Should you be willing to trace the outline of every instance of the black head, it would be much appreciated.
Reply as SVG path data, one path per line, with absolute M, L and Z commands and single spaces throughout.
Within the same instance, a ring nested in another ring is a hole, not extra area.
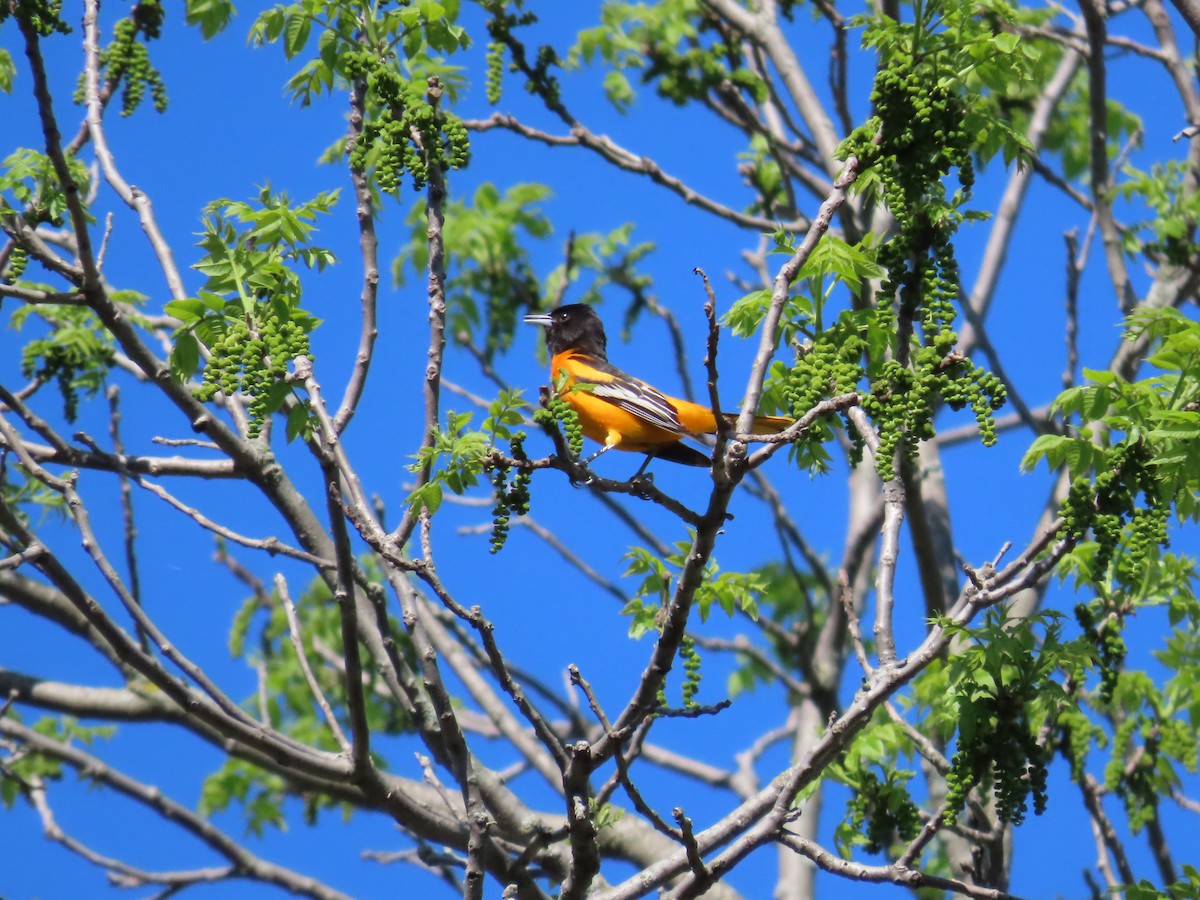
M 552 356 L 567 350 L 576 350 L 599 359 L 606 359 L 606 337 L 602 322 L 593 308 L 585 304 L 566 304 L 547 313 L 526 315 L 525 323 L 541 325 L 547 328 L 547 346 Z

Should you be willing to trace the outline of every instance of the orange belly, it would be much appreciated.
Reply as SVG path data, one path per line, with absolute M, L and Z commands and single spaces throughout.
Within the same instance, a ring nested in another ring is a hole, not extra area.
M 653 425 L 625 410 L 584 390 L 572 390 L 568 387 L 561 396 L 578 413 L 584 435 L 597 443 L 618 449 L 635 452 L 647 452 L 664 444 L 676 442 L 682 438 L 680 434 Z

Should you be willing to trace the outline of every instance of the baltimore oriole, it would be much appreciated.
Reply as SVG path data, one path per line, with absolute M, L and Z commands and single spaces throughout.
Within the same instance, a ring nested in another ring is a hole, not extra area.
M 710 457 L 681 442 L 682 438 L 717 432 L 716 420 L 710 407 L 665 395 L 644 381 L 632 377 L 610 363 L 606 355 L 606 337 L 601 320 L 592 307 L 582 304 L 567 304 L 546 313 L 526 315 L 524 322 L 546 327 L 552 385 L 577 414 L 584 435 L 604 446 L 595 456 L 610 449 L 647 453 L 647 462 L 653 457 L 693 466 L 710 466 Z M 795 421 L 786 417 L 755 416 L 754 433 L 771 434 L 782 432 Z M 736 421 L 736 414 L 721 413 L 731 425 Z

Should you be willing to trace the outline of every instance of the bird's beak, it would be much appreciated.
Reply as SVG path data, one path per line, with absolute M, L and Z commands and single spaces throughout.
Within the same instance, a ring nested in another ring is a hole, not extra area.
M 534 314 L 529 314 L 524 317 L 524 322 L 527 324 L 539 325 L 545 327 L 549 327 L 552 323 L 552 318 L 550 314 L 546 313 L 538 313 Z

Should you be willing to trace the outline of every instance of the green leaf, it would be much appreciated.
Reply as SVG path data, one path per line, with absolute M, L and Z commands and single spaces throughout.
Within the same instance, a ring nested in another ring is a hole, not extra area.
M 1061 446 L 1066 439 L 1062 436 L 1053 434 L 1043 434 L 1034 440 L 1020 462 L 1020 470 L 1025 473 L 1033 470 L 1039 460 L 1045 457 L 1049 468 L 1056 468 L 1061 462 L 1060 458 L 1056 459 L 1053 455 Z
M 1013 52 L 1020 41 L 1020 36 L 1011 32 L 1001 32 L 994 37 L 992 41 L 993 47 L 1003 53 L 1008 54 Z
M 430 23 L 440 21 L 446 14 L 446 9 L 436 0 L 419 0 L 418 6 L 422 17 L 425 21 Z
M 239 658 L 244 654 L 245 644 L 251 621 L 260 608 L 258 597 L 251 595 L 244 600 L 235 615 L 230 628 L 229 641 L 229 650 L 232 657 Z
M 187 299 L 170 301 L 164 307 L 164 313 L 185 323 L 192 322 L 202 317 L 207 310 L 206 304 L 196 298 L 185 298 Z
M 10 54 L 7 50 L 0 48 L 0 92 L 11 94 L 16 74 L 16 70 Z
M 190 25 L 199 25 L 203 37 L 207 40 L 224 30 L 232 18 L 235 11 L 233 4 L 230 0 L 187 0 L 185 10 L 185 21 Z
M 262 13 L 254 23 L 249 36 L 251 43 L 260 46 L 277 41 L 283 30 L 286 20 L 286 9 L 282 6 L 277 6 Z
M 199 343 L 193 332 L 183 331 L 176 336 L 170 355 L 170 365 L 173 378 L 180 383 L 185 382 L 193 376 L 198 368 L 200 356 L 199 349 Z
M 443 490 L 440 483 L 432 481 L 413 491 L 409 498 L 409 504 L 414 513 L 426 511 L 431 515 L 436 513 L 441 504 L 443 497 Z
M 286 442 L 291 443 L 298 437 L 308 438 L 312 431 L 312 418 L 308 401 L 295 404 L 289 411 L 286 424 Z
M 623 113 L 628 112 L 633 105 L 636 98 L 636 94 L 627 76 L 622 71 L 612 70 L 606 74 L 603 84 L 605 93 L 609 100 L 617 110 Z

